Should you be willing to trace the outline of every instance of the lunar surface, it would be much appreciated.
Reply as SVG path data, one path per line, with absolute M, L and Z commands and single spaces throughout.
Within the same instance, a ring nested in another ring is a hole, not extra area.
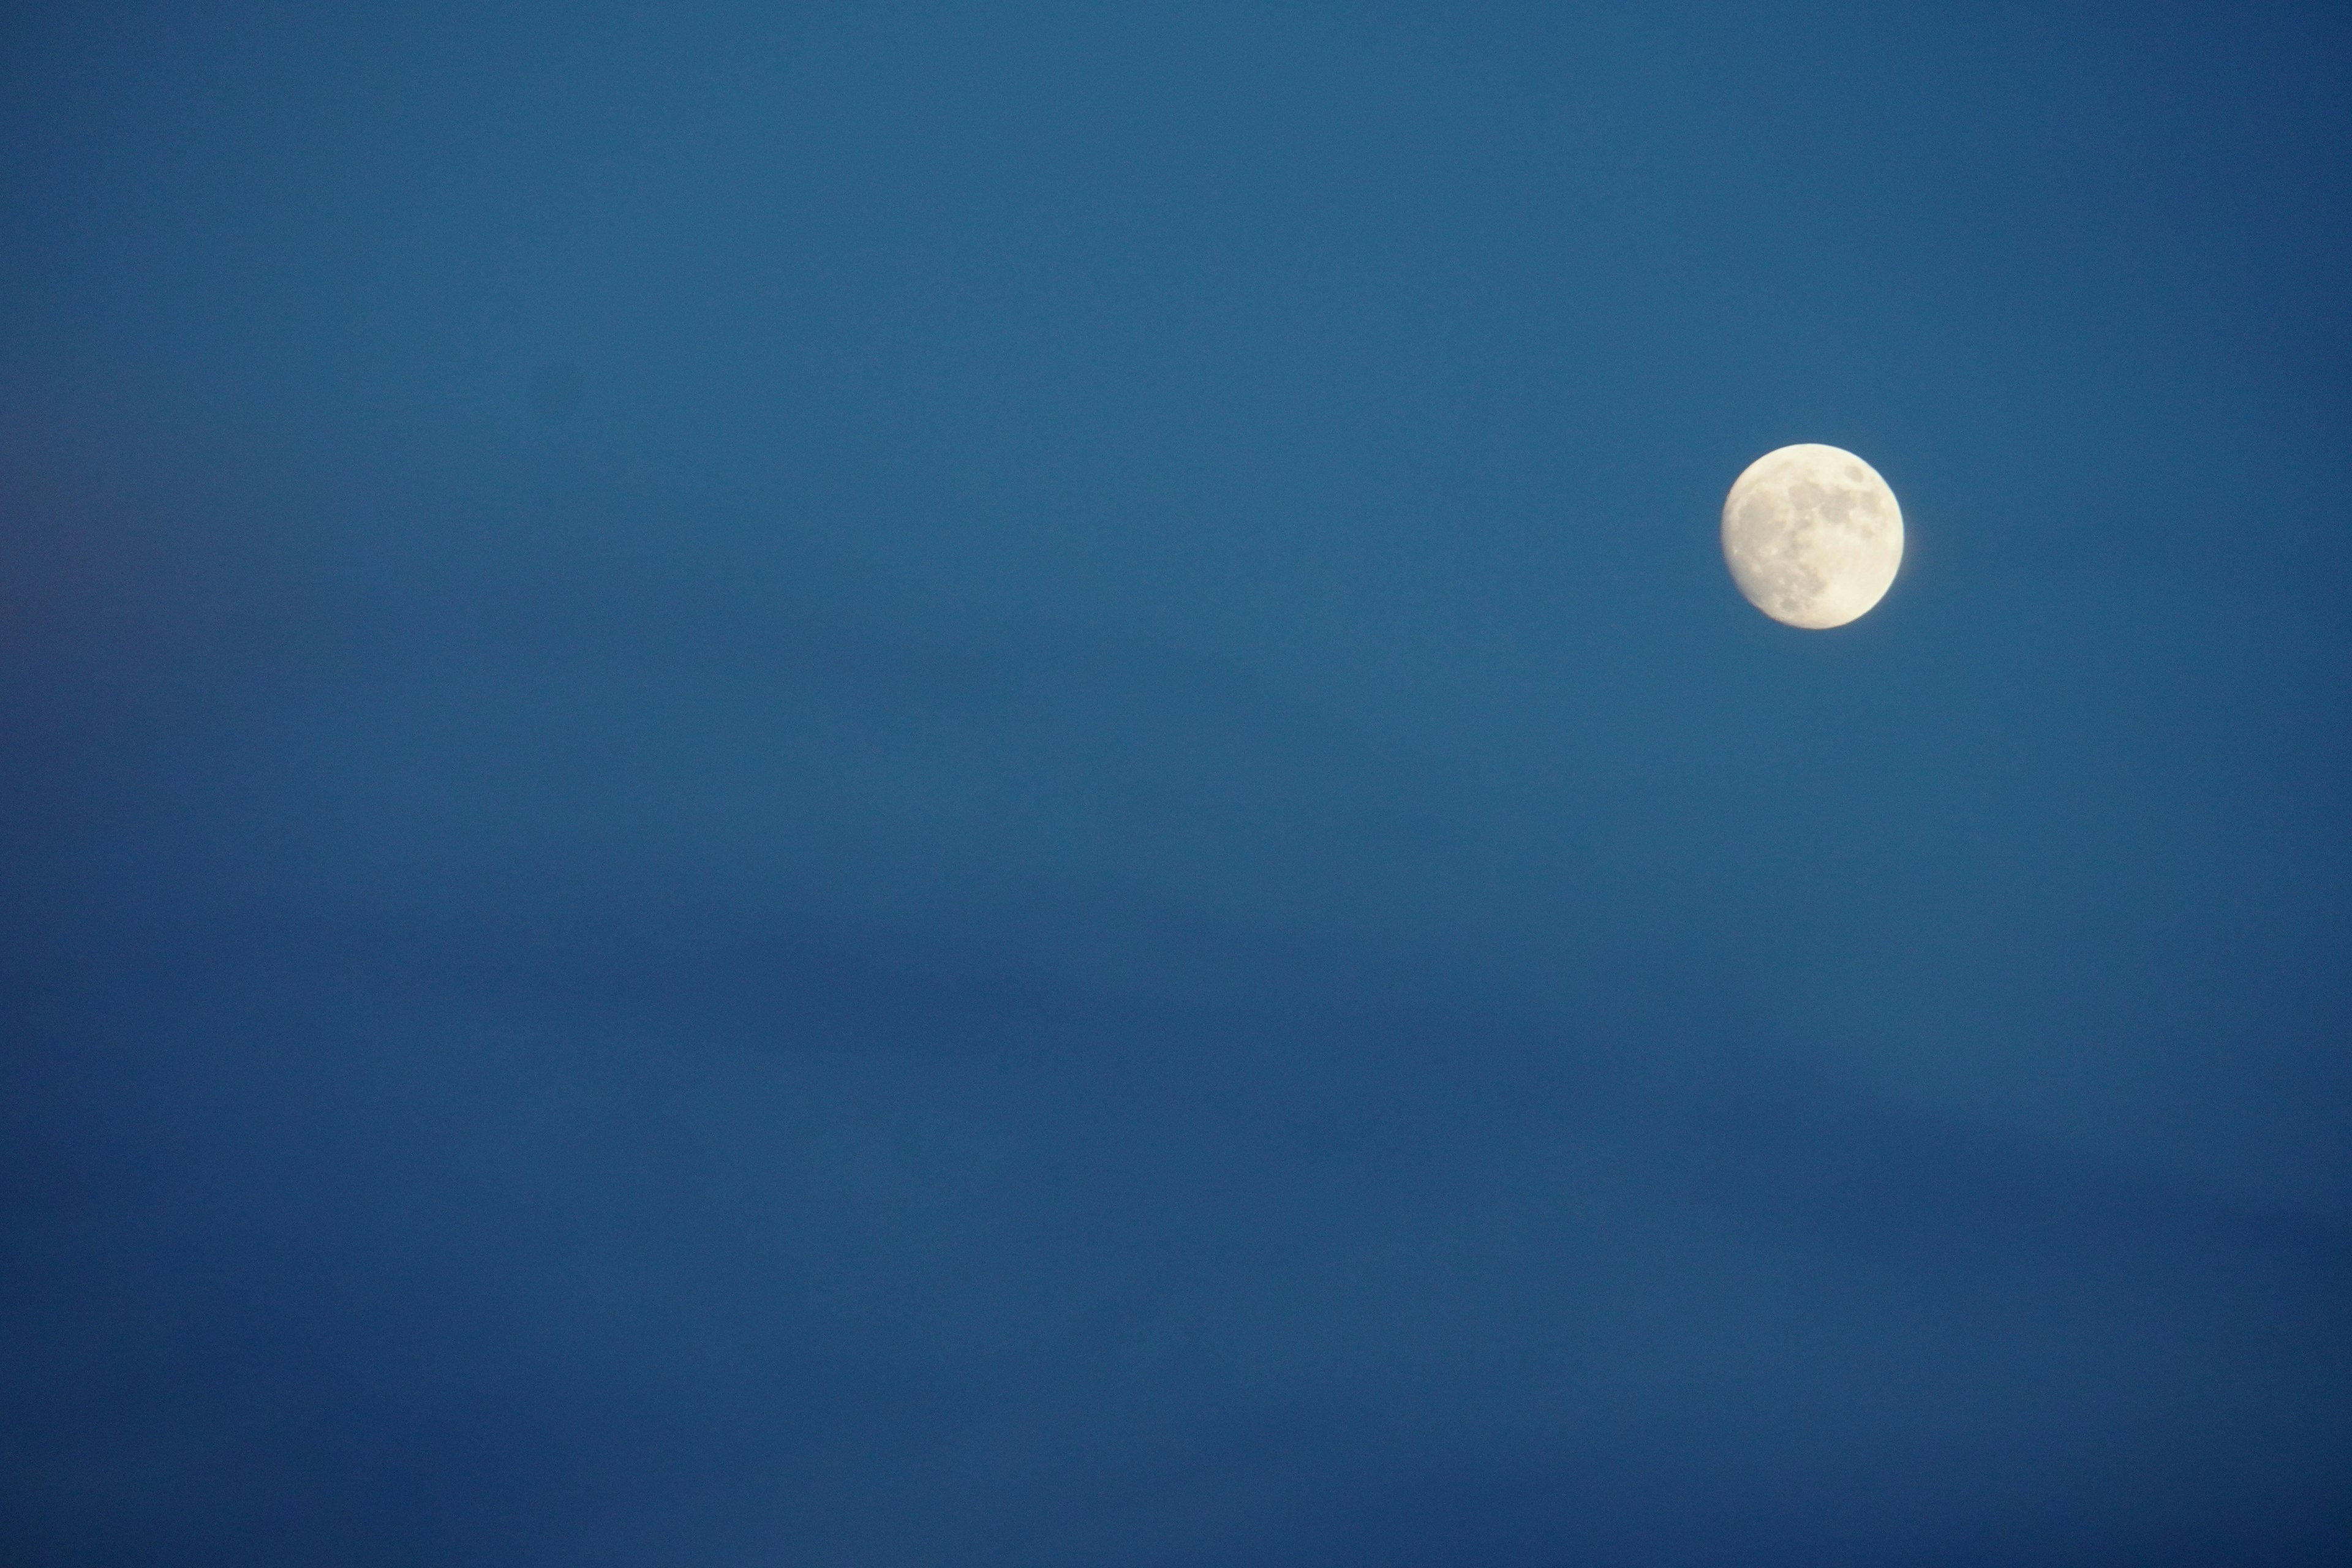
M 1818 630 L 1847 624 L 1875 606 L 1896 575 L 1904 548 L 1903 522 L 1895 496 L 1878 473 L 1860 458 L 1834 446 L 1802 444 L 1780 447 L 1758 459 L 1738 477 L 1722 510 L 1721 540 L 1727 564 L 1742 595 L 1767 616 L 1792 626 Z

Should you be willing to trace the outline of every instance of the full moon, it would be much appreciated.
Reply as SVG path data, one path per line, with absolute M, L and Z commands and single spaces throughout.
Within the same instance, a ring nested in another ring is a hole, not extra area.
M 1881 476 L 1861 458 L 1831 445 L 1801 444 L 1780 447 L 1754 461 L 1733 483 L 1722 509 L 1721 544 L 1728 569 L 1744 597 L 1765 614 L 1793 627 L 1822 629 L 1845 625 L 1866 613 L 1883 598 L 1896 574 L 1905 545 L 1902 518 L 1895 495 Z

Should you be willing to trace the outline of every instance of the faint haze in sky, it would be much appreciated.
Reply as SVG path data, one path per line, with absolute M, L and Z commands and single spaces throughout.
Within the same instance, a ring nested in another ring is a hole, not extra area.
M 2352 1555 L 2352 747 L 2347 25 L 2324 6 L 1976 6 L 1956 15 L 1702 5 L 763 7 L 18 8 L 0 27 L 0 1555 L 25 1564 L 2330 1564 Z M 1904 572 L 1861 622 L 1801 635 L 1741 602 L 1716 542 L 1724 489 L 1759 454 L 1798 441 L 1854 451 L 1902 500 Z

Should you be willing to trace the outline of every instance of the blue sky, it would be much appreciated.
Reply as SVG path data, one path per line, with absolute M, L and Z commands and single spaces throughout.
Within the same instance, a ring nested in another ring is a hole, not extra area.
M 280 6 L 20 8 L 0 25 L 0 1544 L 42 1563 L 2323 1564 L 2352 1552 L 2352 745 L 2347 27 L 2326 6 L 1759 7 L 409 6 L 373 18 Z M 1849 628 L 1794 633 L 1739 600 L 1716 548 L 1722 492 L 1755 456 L 1801 440 L 1861 453 L 1903 500 L 1906 564 L 1885 603 Z

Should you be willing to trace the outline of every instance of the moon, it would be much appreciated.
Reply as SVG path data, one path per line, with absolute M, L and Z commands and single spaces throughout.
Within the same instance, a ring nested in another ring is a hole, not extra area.
M 1901 562 L 1905 533 L 1898 502 L 1884 479 L 1862 458 L 1833 446 L 1802 443 L 1779 448 L 1759 458 L 1738 477 L 1723 503 L 1721 545 L 1730 574 L 1743 595 L 1768 616 L 1796 628 L 1823 629 L 1849 624 L 1873 608 L 1888 591 Z

